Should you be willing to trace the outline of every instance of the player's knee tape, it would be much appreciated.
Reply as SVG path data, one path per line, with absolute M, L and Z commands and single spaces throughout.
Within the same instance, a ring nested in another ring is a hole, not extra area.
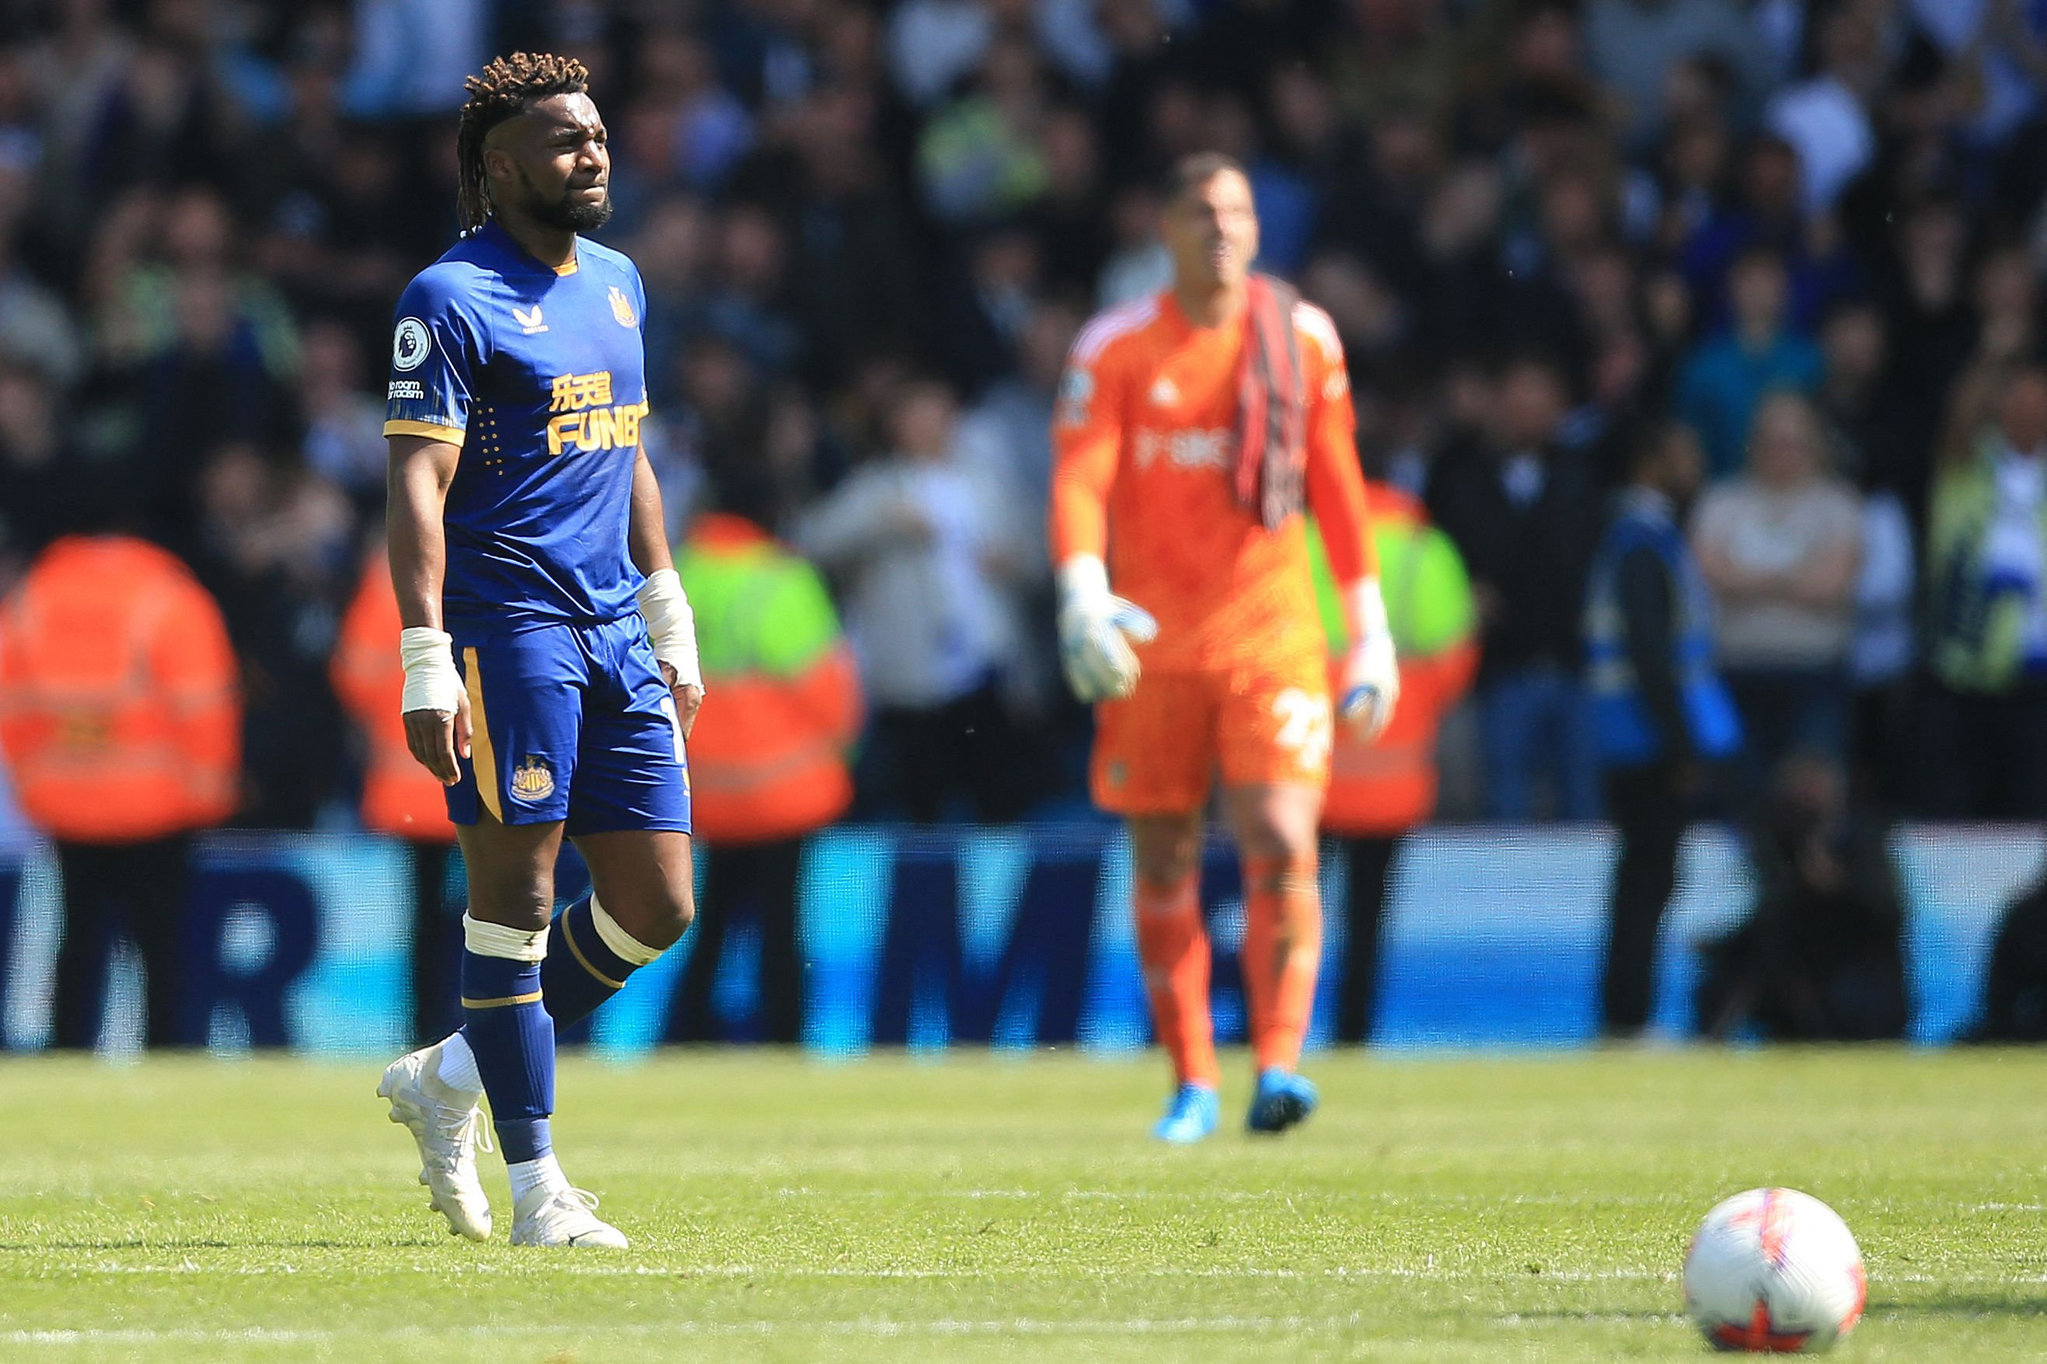
M 593 927 L 606 948 L 625 962 L 636 968 L 649 964 L 658 958 L 665 949 L 645 945 L 630 935 L 602 905 L 594 891 L 589 898 L 590 912 Z
M 462 920 L 466 950 L 479 956 L 524 962 L 541 962 L 547 954 L 548 927 L 530 931 L 478 920 L 465 913 Z
M 593 894 L 569 906 L 557 917 L 541 972 L 545 1004 L 557 1027 L 567 1027 L 582 1020 L 621 990 L 632 973 L 657 958 L 661 951 L 638 942 L 619 925 Z

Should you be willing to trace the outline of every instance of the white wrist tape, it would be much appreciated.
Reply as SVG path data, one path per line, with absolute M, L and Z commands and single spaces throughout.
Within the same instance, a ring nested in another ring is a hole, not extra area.
M 1346 586 L 1341 593 L 1345 621 L 1352 648 L 1368 639 L 1390 634 L 1390 622 L 1377 576 L 1365 576 Z
M 425 627 L 414 627 L 401 630 L 399 650 L 404 676 L 400 713 L 431 710 L 451 715 L 456 712 L 463 685 L 453 662 L 452 637 L 444 631 Z
M 677 684 L 703 687 L 692 611 L 676 571 L 669 567 L 649 575 L 638 593 L 639 606 L 648 628 L 651 646 L 657 660 L 668 664 L 675 671 Z

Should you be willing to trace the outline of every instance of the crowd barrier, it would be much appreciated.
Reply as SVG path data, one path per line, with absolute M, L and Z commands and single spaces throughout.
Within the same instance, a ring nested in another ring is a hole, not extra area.
M 799 909 L 806 976 L 805 1045 L 823 1053 L 855 1053 L 874 1046 L 1069 1046 L 1107 1052 L 1145 1046 L 1149 1033 L 1129 911 L 1128 845 L 1108 829 L 1022 827 L 974 830 L 834 829 L 812 840 L 803 854 Z M 1600 826 L 1525 828 L 1466 826 L 1420 832 L 1396 868 L 1382 969 L 1378 1041 L 1392 1047 L 1555 1047 L 1589 1042 L 1613 836 Z M 216 1047 L 287 1046 L 317 1053 L 384 1055 L 405 1042 L 408 876 L 400 847 L 376 836 L 229 832 L 200 840 L 184 944 L 190 1030 Z M 1903 827 L 1893 843 L 1909 902 L 1907 941 L 1915 1042 L 1950 1042 L 1976 1017 L 1997 909 L 2041 873 L 2043 836 L 2034 829 Z M 0 1042 L 31 1050 L 48 1042 L 52 968 L 60 930 L 53 858 L 34 841 L 0 849 Z M 1697 943 L 1738 922 L 1750 903 L 1752 882 L 1738 842 L 1726 831 L 1700 827 L 1685 842 L 1682 886 L 1660 946 L 1654 1028 L 1673 1037 L 1689 1034 Z M 690 937 L 598 1014 L 589 1042 L 604 1052 L 633 1054 L 661 1042 Z M 1241 1037 L 1243 1013 L 1236 957 L 1243 912 L 1233 857 L 1212 846 L 1202 880 L 1216 948 L 1217 1019 L 1223 1038 Z M 729 933 L 715 999 L 741 1038 L 753 1012 L 746 930 Z M 133 959 L 115 954 L 108 997 L 109 1049 L 133 1047 L 141 1015 Z M 1341 916 L 1332 912 L 1311 1045 L 1327 1044 L 1344 937 Z M 1342 868 L 1324 869 L 1327 904 L 1340 904 Z M 449 912 L 459 913 L 459 869 L 450 875 Z

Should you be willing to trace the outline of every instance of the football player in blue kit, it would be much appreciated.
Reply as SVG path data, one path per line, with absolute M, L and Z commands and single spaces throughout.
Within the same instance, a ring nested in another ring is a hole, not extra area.
M 404 719 L 411 753 L 443 783 L 466 863 L 469 895 L 461 973 L 462 1029 L 391 1064 L 377 1090 L 416 1139 L 431 1200 L 457 1234 L 481 1241 L 493 1226 L 475 1155 L 489 1146 L 479 1104 L 486 1093 L 513 1189 L 513 1244 L 626 1247 L 626 1237 L 594 1215 L 595 1200 L 569 1184 L 551 1148 L 556 1029 L 586 1016 L 682 935 L 693 914 L 685 740 L 702 694 L 691 615 L 669 556 L 659 492 L 638 435 L 648 408 L 641 328 L 646 294 L 627 257 L 580 236 L 609 218 L 607 134 L 578 61 L 521 53 L 496 60 L 470 81 L 457 132 L 463 238 L 406 288 L 398 304 L 388 400 L 390 558 L 403 627 Z M 594 891 L 553 918 L 553 866 L 566 833 L 589 866 Z

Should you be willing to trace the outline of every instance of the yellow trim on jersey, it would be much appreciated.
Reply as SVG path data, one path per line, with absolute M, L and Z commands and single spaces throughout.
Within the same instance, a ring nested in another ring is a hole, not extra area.
M 600 983 L 614 990 L 624 989 L 625 982 L 612 979 L 602 973 L 594 966 L 576 943 L 570 930 L 568 918 L 564 914 L 558 926 L 560 933 L 568 945 L 574 958 Z
M 577 273 L 579 269 L 579 253 L 573 256 L 564 264 L 553 267 L 555 272 L 559 276 L 568 276 Z
M 479 796 L 488 813 L 499 822 L 504 823 L 497 783 L 497 766 L 491 740 L 480 677 L 477 649 L 471 647 L 464 650 L 466 690 L 471 704 L 472 724 L 472 767 Z
M 536 991 L 515 996 L 479 999 L 463 996 L 460 1001 L 463 1008 L 482 1009 L 504 1007 L 537 1002 L 542 999 L 542 992 Z
M 392 419 L 384 423 L 383 434 L 387 437 L 397 435 L 417 436 L 448 443 L 459 447 L 463 445 L 466 433 L 463 428 L 451 427 L 439 424 L 412 420 Z

